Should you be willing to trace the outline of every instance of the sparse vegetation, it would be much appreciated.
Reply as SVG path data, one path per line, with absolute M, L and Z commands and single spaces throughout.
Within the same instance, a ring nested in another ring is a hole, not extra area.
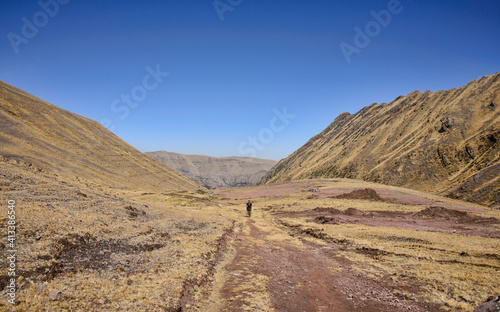
M 14 166 L 2 161 L 2 195 L 15 197 L 19 208 L 19 231 L 18 235 L 20 254 L 18 261 L 19 298 L 18 311 L 42 311 L 47 309 L 56 311 L 95 310 L 128 310 L 139 311 L 159 309 L 179 309 L 183 295 L 197 285 L 186 285 L 188 280 L 195 281 L 207 276 L 210 263 L 224 251 L 219 245 L 221 237 L 232 228 L 232 219 L 217 213 L 210 205 L 210 201 L 202 202 L 175 196 L 158 194 L 141 195 L 134 192 L 127 192 L 119 198 L 79 186 L 60 182 Z M 65 297 L 60 300 L 51 300 L 47 295 L 53 291 L 61 291 Z M 7 309 L 6 296 L 2 295 L 2 306 Z M 1 222 L 0 226 L 4 234 L 6 222 Z M 2 289 L 7 279 L 5 275 L 2 279 Z M 0 269 L 5 272 L 4 260 Z M 199 194 L 184 193 L 194 197 Z
M 385 304 L 395 310 L 407 304 L 417 311 L 437 311 L 441 308 L 456 311 L 470 311 L 489 296 L 500 292 L 494 276 L 498 275 L 500 212 L 467 205 L 462 202 L 417 192 L 346 180 L 326 180 L 202 192 L 192 191 L 162 193 L 122 191 L 114 195 L 78 184 L 62 183 L 50 175 L 2 160 L 2 196 L 15 196 L 19 207 L 19 231 L 20 251 L 18 271 L 18 311 L 131 310 L 220 311 L 228 307 L 234 310 L 272 310 L 281 296 L 278 292 L 299 290 L 303 283 L 316 283 L 319 274 L 338 287 L 342 298 L 358 295 L 365 299 L 359 307 Z M 244 218 L 244 204 L 249 197 L 253 200 L 255 212 L 251 219 Z M 384 304 L 370 292 L 384 292 L 388 299 Z M 0 309 L 8 309 L 5 293 L 1 297 Z M 429 209 L 433 202 L 449 208 Z M 359 289 L 341 284 L 350 279 Z M 324 290 L 307 284 L 310 291 L 318 292 Z M 0 227 L 4 232 L 6 223 L 2 221 Z M 6 263 L 2 261 L 0 269 L 5 270 Z

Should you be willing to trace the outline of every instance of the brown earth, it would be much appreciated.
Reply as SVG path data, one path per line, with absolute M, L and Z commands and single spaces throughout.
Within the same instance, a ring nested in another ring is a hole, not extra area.
M 476 215 L 491 210 L 457 201 L 413 191 L 393 188 L 387 189 L 385 195 L 391 195 L 391 201 L 387 201 L 379 195 L 377 185 L 343 180 L 337 183 L 324 180 L 258 186 L 238 190 L 234 189 L 220 190 L 211 194 L 215 197 L 224 197 L 228 203 L 240 198 L 242 205 L 247 198 L 255 199 L 253 216 L 240 223 L 237 231 L 229 237 L 228 244 L 234 248 L 234 254 L 226 264 L 219 269 L 226 273 L 218 282 L 214 296 L 220 300 L 219 304 L 211 307 L 215 311 L 442 311 L 451 307 L 458 311 L 472 311 L 472 308 L 461 308 L 461 299 L 455 304 L 427 298 L 430 280 L 412 275 L 412 271 L 376 272 L 377 278 L 371 277 L 373 262 L 385 262 L 388 257 L 399 257 L 398 262 L 412 262 L 413 256 L 401 251 L 363 245 L 348 236 L 344 238 L 337 238 L 330 234 L 335 232 L 335 226 L 352 224 L 381 230 L 377 236 L 397 246 L 408 245 L 410 249 L 423 247 L 434 252 L 442 249 L 424 235 L 420 238 L 419 233 L 438 233 L 458 235 L 465 235 L 473 240 L 477 237 L 498 240 L 500 236 L 498 215 L 490 217 Z M 478 262 L 475 266 L 498 271 L 500 255 L 487 252 L 478 254 L 462 246 L 456 250 L 442 250 L 443 254 L 448 253 L 455 258 L 433 259 L 437 265 L 468 265 L 469 257 Z M 321 207 L 304 209 L 308 202 L 315 203 L 322 202 L 356 204 L 360 207 L 379 205 L 383 207 L 400 207 L 406 196 L 411 201 L 404 206 L 413 211 L 381 210 L 361 208 Z M 416 234 L 411 236 L 404 232 L 392 234 L 387 228 L 402 229 Z M 415 261 L 429 261 L 425 251 L 421 251 Z M 490 295 L 482 293 L 477 305 Z M 331 228 L 312 227 L 307 224 L 320 224 Z M 493 294 L 498 290 L 493 287 L 489 290 Z M 359 256 L 369 260 L 359 262 Z M 309 193 L 318 195 L 311 199 Z M 334 193 L 342 193 L 331 198 Z M 353 185 L 359 188 L 352 190 Z
M 294 216 L 311 217 L 308 221 L 323 224 L 335 224 L 346 223 L 361 224 L 373 226 L 386 226 L 419 230 L 449 232 L 452 231 L 455 233 L 488 237 L 500 238 L 500 233 L 496 228 L 492 228 L 491 225 L 500 224 L 499 220 L 495 218 L 485 218 L 469 214 L 468 212 L 461 210 L 451 209 L 439 206 L 429 206 L 416 213 L 410 213 L 391 211 L 378 211 L 364 212 L 355 208 L 348 208 L 344 211 L 334 208 L 326 208 L 318 207 L 307 211 L 278 213 L 277 215 L 284 217 Z M 330 197 L 340 199 L 356 199 L 380 201 L 386 201 L 374 190 L 370 188 L 366 188 Z M 410 202 L 403 203 L 401 199 L 396 202 L 406 204 Z
M 322 246 L 311 243 L 306 243 L 303 249 L 295 246 L 276 242 L 268 238 L 269 233 L 260 230 L 253 220 L 249 219 L 244 226 L 249 226 L 251 235 L 245 237 L 239 236 L 233 237 L 236 250 L 236 254 L 232 262 L 224 268 L 231 272 L 222 289 L 223 307 L 221 311 L 263 311 L 267 309 L 259 300 L 254 298 L 253 291 L 261 291 L 252 283 L 255 274 L 269 277 L 264 287 L 270 296 L 269 305 L 269 310 L 286 312 L 293 311 L 360 311 L 440 311 L 439 305 L 426 303 L 422 300 L 401 298 L 393 293 L 394 286 L 387 283 L 378 283 L 357 272 L 353 269 L 349 260 L 339 256 L 333 251 L 339 247 L 335 244 L 327 246 Z M 249 284 L 255 287 L 241 288 L 242 284 Z
M 112 194 L 81 184 L 64 183 L 49 175 L 4 159 L 0 163 L 1 202 L 15 198 L 19 228 L 17 235 L 19 250 L 17 311 L 118 311 L 376 311 L 439 311 L 443 308 L 468 312 L 499 290 L 486 276 L 492 276 L 500 269 L 498 248 L 499 212 L 476 205 L 420 192 L 349 180 L 318 180 L 240 188 L 212 190 L 209 195 L 202 192 L 124 192 Z M 11 311 L 5 292 L 0 292 L 0 311 Z M 245 203 L 249 198 L 255 203 L 252 218 L 245 217 Z M 2 288 L 7 284 L 6 261 L 0 263 Z M 357 199 L 353 194 L 367 194 L 380 200 Z M 445 279 L 425 271 L 428 266 L 432 272 L 448 272 Z M 0 230 L 5 231 L 7 222 L 4 216 L 0 223 Z M 348 199 L 330 197 L 349 193 Z M 406 198 L 411 199 L 412 205 L 401 204 Z M 6 251 L 7 245 L 1 244 L 0 250 Z M 445 244 L 456 241 L 451 247 Z
M 420 212 L 414 213 L 379 211 L 364 212 L 355 208 L 348 208 L 343 211 L 338 210 L 334 208 L 316 208 L 308 211 L 280 213 L 276 214 L 281 217 L 309 217 L 308 221 L 320 224 L 339 224 L 344 223 L 357 224 L 361 224 L 378 227 L 379 226 L 441 232 L 450 232 L 467 235 L 471 235 L 487 237 L 500 238 L 500 233 L 497 228 L 490 226 L 500 224 L 500 220 L 493 218 L 485 218 L 471 215 L 462 211 L 453 210 L 441 207 L 432 206 L 424 209 Z
M 331 198 L 348 199 L 361 199 L 374 200 L 383 201 L 383 200 L 375 190 L 368 188 L 365 189 L 357 190 L 352 191 L 352 192 L 334 196 Z

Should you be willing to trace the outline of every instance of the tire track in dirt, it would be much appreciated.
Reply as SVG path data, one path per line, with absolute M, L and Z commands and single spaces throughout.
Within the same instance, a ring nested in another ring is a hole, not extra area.
M 303 244 L 297 239 L 289 236 L 285 239 L 277 238 L 276 231 L 281 231 L 276 224 L 262 217 L 262 216 L 242 222 L 242 231 L 232 242 L 236 250 L 234 258 L 224 269 L 227 274 L 221 291 L 222 311 L 234 312 L 241 311 L 274 311 L 278 312 L 327 311 L 438 311 L 438 307 L 432 307 L 422 302 L 396 297 L 391 289 L 377 283 L 351 268 L 349 261 L 336 255 L 334 245 L 327 247 L 310 244 Z

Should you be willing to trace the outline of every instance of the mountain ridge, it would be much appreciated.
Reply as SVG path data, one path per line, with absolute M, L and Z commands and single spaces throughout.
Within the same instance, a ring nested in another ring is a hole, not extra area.
M 404 96 L 399 96 L 389 103 L 372 104 L 363 108 L 354 114 L 342 113 L 332 123 L 289 156 L 281 161 L 267 173 L 260 183 L 280 182 L 314 178 L 352 178 L 427 191 L 492 206 L 500 205 L 500 182 L 498 177 L 500 170 L 499 144 L 500 134 L 500 112 L 497 106 L 500 98 L 500 73 L 474 80 L 459 88 L 432 92 L 428 90 L 424 92 L 413 91 Z
M 272 166 L 278 162 L 271 160 L 237 156 L 217 157 L 202 155 L 189 155 L 163 151 L 157 151 L 155 152 L 146 152 L 145 154 L 152 158 L 161 162 L 172 168 L 181 174 L 191 179 L 204 187 L 212 189 L 215 188 L 241 186 L 248 186 L 256 184 Z

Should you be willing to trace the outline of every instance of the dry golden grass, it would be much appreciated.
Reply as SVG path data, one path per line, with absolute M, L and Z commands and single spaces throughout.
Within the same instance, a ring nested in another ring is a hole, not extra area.
M 202 197 L 196 192 L 164 195 L 159 193 L 143 196 L 135 192 L 120 192 L 120 197 L 85 189 L 80 185 L 61 184 L 53 179 L 2 163 L 3 179 L 11 181 L 8 188 L 3 189 L 2 195 L 16 200 L 17 210 L 19 254 L 17 264 L 18 282 L 21 286 L 17 294 L 17 311 L 152 311 L 180 307 L 182 296 L 197 292 L 190 287 L 205 283 L 211 266 L 216 264 L 215 257 L 224 251 L 217 248 L 223 234 L 233 227 L 232 219 L 217 212 L 218 205 L 207 198 L 202 202 L 181 196 Z M 7 297 L 3 293 L 0 297 L 0 311 L 11 311 L 11 306 L 6 301 Z M 48 294 L 53 291 L 62 291 L 66 296 L 61 300 L 50 300 Z M 0 226 L 3 235 L 7 224 L 3 215 Z M 44 270 L 61 270 L 50 276 Z M 2 257 L 1 269 L 4 273 L 6 262 Z
M 399 96 L 389 103 L 374 104 L 365 107 L 356 113 L 342 113 L 331 124 L 296 151 L 278 163 L 267 175 L 265 181 L 272 183 L 305 179 L 332 178 L 343 178 L 360 179 L 412 188 L 472 201 L 486 205 L 500 205 L 498 194 L 500 190 L 500 180 L 498 172 L 499 155 L 500 111 L 495 103 L 500 95 L 500 72 L 490 76 L 485 76 L 457 89 L 433 92 L 414 91 L 406 95 Z
M 117 264 L 109 268 L 95 269 L 78 268 L 77 272 L 62 274 L 45 283 L 43 292 L 37 291 L 37 282 L 29 283 L 17 295 L 24 299 L 18 307 L 19 311 L 41 311 L 45 309 L 53 309 L 59 311 L 91 310 L 98 308 L 102 311 L 143 311 L 180 306 L 179 299 L 183 293 L 186 280 L 202 280 L 207 274 L 207 261 L 211 260 L 216 249 L 215 242 L 232 224 L 225 218 L 214 216 L 213 211 L 207 212 L 199 208 L 186 205 L 180 212 L 178 207 L 165 205 L 161 210 L 153 208 L 146 210 L 152 220 L 136 222 L 125 219 L 120 222 L 115 222 L 110 218 L 98 218 L 102 215 L 87 214 L 79 219 L 85 231 L 80 231 L 80 227 L 74 229 L 76 233 L 87 233 L 101 241 L 111 240 L 122 240 L 133 246 L 156 243 L 155 233 L 168 233 L 169 239 L 163 247 L 150 251 L 112 253 L 110 262 Z M 35 260 L 35 255 L 48 253 L 52 251 L 50 247 L 59 235 L 64 236 L 66 224 L 59 223 L 58 228 L 47 227 L 45 231 L 41 233 L 42 237 L 51 237 L 31 253 L 33 262 L 21 257 L 19 270 L 41 265 L 40 261 Z M 50 301 L 47 294 L 55 289 L 64 292 L 68 298 L 60 301 Z M 112 224 L 104 234 L 102 223 Z M 55 216 L 48 219 L 47 223 L 55 222 Z M 29 220 L 25 220 L 25 227 L 30 225 Z M 167 210 L 164 216 L 162 210 Z M 74 218 L 79 218 L 77 213 Z M 48 236 L 53 231 L 53 236 Z
M 269 229 L 280 225 L 284 222 L 292 227 L 297 226 L 302 229 L 311 228 L 321 230 L 328 236 L 327 240 L 306 236 L 300 239 L 322 245 L 331 245 L 330 240 L 348 242 L 339 254 L 355 262 L 360 271 L 375 279 L 390 279 L 401 285 L 413 285 L 420 289 L 418 293 L 407 293 L 401 291 L 404 296 L 420 296 L 431 302 L 443 304 L 444 308 L 450 310 L 471 311 L 487 297 L 500 292 L 498 281 L 500 274 L 500 244 L 498 238 L 464 235 L 453 233 L 417 230 L 356 224 L 342 224 L 334 225 L 309 222 L 310 217 L 273 217 L 267 215 L 262 219 L 267 225 L 259 224 Z M 270 212 L 279 213 L 307 211 L 316 207 L 331 207 L 339 209 L 355 208 L 365 212 L 382 211 L 412 213 L 421 211 L 426 206 L 350 199 L 315 198 L 306 192 L 297 192 L 293 186 L 288 193 L 284 192 L 276 196 L 265 196 L 259 199 L 260 208 Z M 352 180 L 336 179 L 331 180 L 301 181 L 303 188 L 316 187 L 323 193 L 338 188 L 349 190 L 367 187 L 390 189 L 398 191 L 404 191 L 395 187 L 382 187 L 376 184 Z M 403 190 L 407 193 L 448 205 L 459 207 L 468 207 L 469 214 L 480 217 L 500 219 L 500 211 L 487 209 L 480 206 L 413 190 Z M 238 196 L 243 198 L 247 194 L 254 194 L 259 190 L 265 194 L 265 186 L 222 192 L 227 196 Z M 276 240 L 290 240 L 284 234 L 276 233 Z M 490 224 L 491 228 L 500 230 L 499 224 Z M 360 252 L 364 247 L 371 252 Z M 475 228 L 472 223 L 469 228 Z
M 347 242 L 340 254 L 356 263 L 358 270 L 375 279 L 385 279 L 389 277 L 395 282 L 401 284 L 417 285 L 422 288 L 418 294 L 406 293 L 408 297 L 416 295 L 421 296 L 432 302 L 440 302 L 449 310 L 471 311 L 488 296 L 500 292 L 498 281 L 500 274 L 500 257 L 499 240 L 494 238 L 437 232 L 421 231 L 389 227 L 380 227 L 355 224 L 341 224 L 333 225 L 308 222 L 306 216 L 297 218 L 282 218 L 286 223 L 304 228 L 312 228 L 320 230 L 334 240 Z M 381 210 L 386 207 L 388 211 L 400 211 L 397 205 L 364 201 L 364 206 L 368 209 L 363 209 L 363 201 L 349 201 L 349 205 L 365 211 Z M 307 237 L 306 239 L 322 245 L 330 244 L 328 240 Z M 500 219 L 500 213 L 496 211 L 483 212 L 482 215 L 495 216 Z M 336 205 L 330 201 L 330 207 L 343 208 L 346 202 L 340 202 Z M 406 211 L 415 211 L 416 207 L 408 206 Z
M 353 224 L 321 225 L 307 221 L 307 217 L 281 216 L 275 213 L 307 211 L 316 207 L 355 208 L 365 211 L 392 211 L 413 213 L 422 210 L 422 206 L 346 199 L 310 198 L 311 193 L 300 190 L 313 185 L 319 186 L 321 192 L 327 192 L 337 187 L 333 181 L 299 182 L 288 191 L 278 184 L 275 193 L 270 188 L 262 197 L 257 194 L 270 186 L 215 191 L 205 194 L 201 192 L 150 192 L 119 190 L 113 194 L 81 184 L 64 183 L 39 172 L 2 161 L 2 202 L 13 197 L 17 203 L 19 227 L 18 238 L 20 252 L 18 261 L 19 285 L 17 311 L 156 311 L 182 309 L 186 311 L 225 311 L 228 303 L 227 284 L 237 272 L 243 275 L 232 291 L 229 302 L 241 300 L 248 311 L 272 311 L 268 276 L 251 267 L 260 264 L 259 251 L 271 246 L 276 250 L 304 250 L 307 241 L 317 244 L 341 246 L 337 254 L 350 259 L 361 273 L 376 280 L 391 281 L 399 286 L 409 285 L 414 288 L 394 290 L 407 297 L 418 296 L 453 310 L 470 311 L 488 296 L 499 292 L 497 280 L 499 265 L 498 239 L 484 237 Z M 240 264 L 248 268 L 238 272 L 227 271 L 228 264 L 234 264 L 235 247 L 227 242 L 227 234 L 241 238 L 241 245 L 253 250 Z M 322 229 L 329 239 L 320 239 L 305 235 L 293 235 L 283 222 L 303 228 Z M 475 215 L 500 218 L 500 212 L 472 206 Z M 251 220 L 246 219 L 244 209 L 249 193 L 254 203 L 254 210 Z M 0 297 L 0 311 L 12 310 L 4 293 Z M 48 294 L 59 290 L 66 295 L 60 300 L 50 300 Z M 332 259 L 327 270 L 341 273 L 342 269 Z M 366 187 L 363 183 L 343 181 L 342 187 Z M 252 237 L 250 224 L 264 236 L 260 238 Z M 4 234 L 6 219 L 2 216 L 0 228 Z M 0 270 L 5 271 L 6 261 L 2 259 Z
M 152 159 L 131 146 L 97 122 L 62 109 L 12 86 L 0 81 L 0 138 L 2 142 L 0 157 L 28 165 L 63 181 L 85 185 L 111 192 L 123 189 L 148 191 L 195 190 L 201 187 L 164 164 Z

